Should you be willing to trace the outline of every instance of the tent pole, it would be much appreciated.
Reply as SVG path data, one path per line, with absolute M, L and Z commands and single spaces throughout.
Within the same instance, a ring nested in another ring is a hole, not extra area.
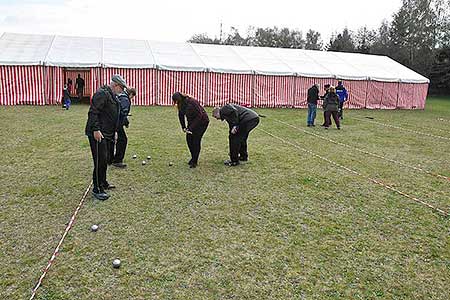
M 252 94 L 251 103 L 251 107 L 254 108 L 255 104 L 255 97 L 256 91 L 255 86 L 256 76 L 254 72 L 252 72 Z

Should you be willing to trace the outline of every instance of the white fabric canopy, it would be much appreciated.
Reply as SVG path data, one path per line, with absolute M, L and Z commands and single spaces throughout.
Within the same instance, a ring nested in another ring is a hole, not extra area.
M 371 80 L 389 82 L 420 83 L 429 83 L 428 79 L 406 67 L 385 56 L 369 55 L 350 53 L 257 47 L 249 47 L 182 43 L 121 39 L 36 35 L 5 33 L 0 37 L 0 65 L 44 65 L 66 67 L 104 67 L 127 68 L 157 68 L 165 70 L 231 73 L 240 74 L 253 74 L 291 76 L 301 76 L 319 78 L 335 78 L 351 80 Z

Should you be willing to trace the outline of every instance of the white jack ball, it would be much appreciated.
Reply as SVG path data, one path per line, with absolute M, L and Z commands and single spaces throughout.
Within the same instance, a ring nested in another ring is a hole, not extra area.
M 121 264 L 121 263 L 120 259 L 114 259 L 112 263 L 114 268 L 119 268 Z
M 96 232 L 99 228 L 99 226 L 95 224 L 91 226 L 91 230 L 92 232 Z

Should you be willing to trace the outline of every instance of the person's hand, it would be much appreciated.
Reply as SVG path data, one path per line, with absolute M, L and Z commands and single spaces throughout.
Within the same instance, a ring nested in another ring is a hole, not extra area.
M 233 134 L 233 135 L 237 133 L 238 132 L 238 128 L 239 127 L 235 126 L 231 129 L 231 134 Z
M 188 129 L 186 129 L 185 132 L 187 134 L 193 134 L 191 133 L 193 132 Z
M 104 137 L 102 133 L 100 132 L 102 131 L 94 131 L 94 138 L 97 142 L 101 142 Z
M 118 132 L 115 132 L 114 138 L 115 144 L 117 142 L 118 138 Z

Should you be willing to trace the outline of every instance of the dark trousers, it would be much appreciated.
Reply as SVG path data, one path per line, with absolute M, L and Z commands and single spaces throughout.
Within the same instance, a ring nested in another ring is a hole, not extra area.
M 112 140 L 108 140 L 106 144 L 107 150 L 107 164 L 110 165 L 113 163 L 114 156 L 116 143 L 115 143 L 114 139 Z
M 201 149 L 201 141 L 204 134 L 208 127 L 209 123 L 207 123 L 200 126 L 194 130 L 193 129 L 192 134 L 186 134 L 186 140 L 189 150 L 191 154 L 191 158 L 190 162 L 196 164 L 198 163 L 199 156 Z
M 112 163 L 119 163 L 123 162 L 127 146 L 128 139 L 124 128 L 123 126 L 120 126 L 117 132 L 117 141 L 115 147 L 115 153 L 113 156 Z
M 338 111 L 326 111 L 325 114 L 325 127 L 329 127 L 331 124 L 331 116 L 333 116 L 333 118 L 338 129 L 339 127 L 340 129 L 340 123 L 338 113 Z
M 96 192 L 103 191 L 103 187 L 108 185 L 106 178 L 107 167 L 108 149 L 108 145 L 109 141 L 103 138 L 101 142 L 98 142 L 91 136 L 88 137 L 89 141 L 94 164 L 93 177 L 93 184 L 94 188 L 93 191 Z
M 322 125 L 322 126 L 326 126 L 326 111 L 324 111 L 323 116 L 324 121 Z
M 339 118 L 343 119 L 343 108 L 344 102 L 339 102 L 339 109 L 338 107 L 339 111 Z
M 242 159 L 248 159 L 247 141 L 250 131 L 254 129 L 259 123 L 259 117 L 248 122 L 239 125 L 239 131 L 235 134 L 229 134 L 230 158 L 232 162 L 239 162 L 239 157 Z

